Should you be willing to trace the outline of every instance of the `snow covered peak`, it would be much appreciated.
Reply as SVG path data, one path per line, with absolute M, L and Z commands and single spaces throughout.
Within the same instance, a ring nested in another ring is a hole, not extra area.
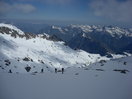
M 62 33 L 63 33 L 63 31 L 61 27 L 56 26 L 52 25 L 54 26 L 51 26 L 51 28 L 59 31 Z
M 51 36 L 45 33 L 42 34 L 38 34 L 38 37 L 42 38 L 46 37 L 44 38 L 49 38 Z
M 128 37 L 132 37 L 132 32 L 130 28 L 129 30 L 127 29 L 122 28 L 111 26 L 102 26 L 96 25 L 98 26 L 92 25 L 71 25 L 71 28 L 79 28 L 84 32 L 88 33 L 97 32 L 104 32 L 109 34 L 113 37 L 115 37 L 116 34 L 118 36 L 121 37 L 124 35 Z
M 72 28 L 79 28 L 83 30 L 81 31 L 88 32 L 92 32 L 94 30 L 92 29 L 97 29 L 98 27 L 99 26 L 91 25 L 92 26 L 88 25 L 72 25 L 74 24 L 70 25 Z
M 117 36 L 122 37 L 124 35 L 130 37 L 132 37 L 132 32 L 131 32 L 126 29 L 121 28 L 117 27 L 110 27 L 112 26 L 108 27 L 105 26 L 103 29 L 103 31 L 104 31 L 110 34 L 114 37 L 114 35 L 119 35 Z
M 10 31 L 10 35 L 11 33 L 12 32 L 13 32 L 13 30 L 17 32 L 18 34 L 23 35 L 25 35 L 23 34 L 25 33 L 16 27 L 10 24 L 0 23 L 0 28 L 2 28 L 2 27 L 11 29 L 12 31 Z
M 82 37 L 87 37 L 85 33 L 84 34 L 83 32 Z

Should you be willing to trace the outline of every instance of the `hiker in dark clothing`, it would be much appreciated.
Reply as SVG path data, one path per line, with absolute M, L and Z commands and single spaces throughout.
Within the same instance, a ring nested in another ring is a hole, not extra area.
M 41 70 L 41 73 L 43 73 L 44 69 L 43 71 L 43 67 Z
M 10 68 L 9 73 L 12 73 L 11 69 Z
M 64 72 L 64 68 L 62 68 L 62 75 Z
M 55 68 L 55 73 L 57 73 L 57 68 Z

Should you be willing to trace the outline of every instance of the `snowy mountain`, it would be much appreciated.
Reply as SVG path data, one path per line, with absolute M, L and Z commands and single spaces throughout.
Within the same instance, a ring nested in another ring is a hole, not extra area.
M 54 68 L 59 68 L 57 69 L 72 67 L 83 67 L 87 66 L 92 63 L 94 63 L 101 60 L 109 60 L 110 58 L 100 56 L 99 54 L 91 54 L 81 50 L 74 50 L 65 45 L 65 43 L 55 36 L 50 36 L 46 34 L 39 34 L 37 35 L 33 34 L 29 34 L 25 33 L 16 27 L 8 24 L 0 24 L 0 70 L 7 72 L 15 72 L 27 73 L 25 72 L 34 73 L 40 72 L 43 70 L 42 69 L 50 71 L 54 71 Z M 123 57 L 122 55 L 118 57 Z
M 101 56 L 98 54 L 91 54 L 82 50 L 74 50 L 69 47 L 60 39 L 53 35 L 51 36 L 47 34 L 37 34 L 39 35 L 25 33 L 16 27 L 8 24 L 0 24 L 0 83 L 0 99 L 59 99 L 127 99 L 131 99 L 132 97 L 131 91 L 132 81 L 131 76 L 132 78 L 132 58 L 131 54 L 125 53 L 127 55 L 121 55 L 109 54 L 113 57 L 109 58 L 105 56 Z M 92 40 L 87 34 L 84 33 L 77 37 L 83 37 L 84 41 L 88 41 L 92 48 L 92 44 L 97 47 L 101 47 L 103 45 L 96 45 Z M 64 74 L 60 73 L 61 72 L 61 68 L 65 68 Z M 57 68 L 58 72 L 54 73 L 55 68 Z M 31 75 L 23 74 L 24 73 L 29 73 L 33 75 Z
M 61 36 L 62 36 L 61 34 L 65 34 L 65 36 L 72 36 L 73 37 L 78 34 L 83 33 L 92 33 L 97 32 L 102 34 L 106 34 L 111 36 L 113 37 L 117 37 L 122 38 L 124 36 L 128 37 L 132 37 L 132 31 L 131 31 L 132 29 L 122 28 L 114 26 L 103 26 L 87 25 L 70 25 L 68 26 L 63 27 L 55 26 L 48 26 L 40 30 L 40 33 L 45 32 L 49 34 L 56 34 L 58 37 L 60 33 L 60 36 L 61 38 L 65 40 L 65 41 L 69 41 L 71 37 L 69 37 L 69 38 L 68 40 L 66 39 L 67 37 L 66 38 L 62 38 Z
M 117 36 L 121 38 L 123 36 L 132 37 L 132 33 L 128 30 L 130 29 L 121 28 L 112 26 L 97 26 L 91 25 L 93 26 L 85 25 L 71 25 L 72 28 L 80 28 L 83 32 L 87 33 L 94 32 L 103 32 L 112 36 L 112 37 L 116 37 Z
M 57 36 L 63 40 L 66 41 L 69 46 L 74 49 L 81 49 L 91 53 L 94 53 L 103 55 L 107 55 L 109 53 L 117 53 L 124 54 L 122 53 L 127 52 L 131 53 L 131 49 L 132 50 L 129 45 L 132 43 L 132 33 L 131 29 L 122 28 L 111 26 L 97 26 L 91 25 L 93 26 L 87 25 L 68 25 L 70 26 L 60 27 L 53 26 L 42 29 L 41 32 L 45 32 L 49 34 L 53 34 Z M 97 49 L 101 49 L 100 51 Z M 90 46 L 94 45 L 93 47 Z M 94 46 L 95 45 L 97 45 L 98 46 Z M 129 46 L 129 50 L 128 48 Z

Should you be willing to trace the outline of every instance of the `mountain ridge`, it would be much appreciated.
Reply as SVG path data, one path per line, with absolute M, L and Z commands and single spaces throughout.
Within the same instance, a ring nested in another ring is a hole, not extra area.
M 58 40 L 55 39 L 57 38 L 50 39 L 50 36 L 46 34 L 39 34 L 34 37 L 32 37 L 28 39 L 27 40 L 25 36 L 23 37 L 18 37 L 20 36 L 14 37 L 13 38 L 10 34 L 6 33 L 0 33 L 0 55 L 1 53 L 0 59 L 0 63 L 1 69 L 6 72 L 11 72 L 27 73 L 26 69 L 30 67 L 31 70 L 29 71 L 28 72 L 31 73 L 41 72 L 42 69 L 53 72 L 55 67 L 56 68 L 61 69 L 63 66 L 63 68 L 74 67 L 84 67 L 89 65 L 89 64 L 97 62 L 101 60 L 109 60 L 112 59 L 105 56 L 103 56 L 103 57 L 98 54 L 92 54 L 82 50 L 74 50 L 69 47 L 65 45 L 65 42 Z M 114 54 L 115 58 L 124 57 L 126 56 L 122 55 L 115 55 Z M 11 28 L 10 31 L 12 31 Z
M 41 32 L 44 32 L 49 34 L 53 34 L 65 41 L 66 41 L 69 46 L 74 49 L 80 49 L 84 50 L 88 52 L 90 52 L 94 49 L 89 46 L 89 44 L 90 42 L 94 42 L 95 45 L 100 45 L 97 48 L 97 49 L 106 49 L 108 50 L 103 52 L 105 53 L 99 52 L 96 51 L 98 50 L 93 51 L 93 53 L 95 53 L 103 55 L 107 55 L 107 53 L 123 54 L 125 52 L 131 52 L 132 49 L 126 50 L 125 46 L 126 47 L 129 46 L 132 42 L 132 33 L 131 29 L 116 27 L 118 26 L 106 26 L 84 25 L 68 25 L 70 26 L 60 27 L 54 26 L 48 27 L 46 28 L 41 30 Z M 84 41 L 80 39 L 85 37 L 82 35 L 86 35 L 84 36 L 88 38 L 84 38 L 88 40 L 86 41 Z M 80 47 L 77 46 L 80 46 L 80 43 L 84 46 Z M 77 45 L 77 42 L 81 42 L 79 43 Z M 95 49 L 96 49 L 96 47 L 94 48 Z M 83 47 L 85 46 L 85 48 Z M 77 37 L 78 36 L 80 37 Z M 91 38 L 91 41 L 90 40 Z M 75 46 L 72 46 L 73 45 Z

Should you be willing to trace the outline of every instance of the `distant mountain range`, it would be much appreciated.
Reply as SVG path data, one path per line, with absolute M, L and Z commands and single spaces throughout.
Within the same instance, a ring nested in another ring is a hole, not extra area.
M 132 42 L 132 29 L 122 28 L 111 26 L 102 26 L 78 25 L 70 25 L 68 26 L 63 27 L 53 26 L 48 26 L 40 30 L 40 33 L 44 33 L 44 32 L 48 34 L 53 35 L 53 34 L 65 41 L 71 48 L 76 49 L 81 49 L 91 53 L 95 53 L 103 55 L 109 55 L 109 53 L 122 54 L 125 52 L 127 52 L 131 53 L 132 51 L 132 46 L 131 48 Z

